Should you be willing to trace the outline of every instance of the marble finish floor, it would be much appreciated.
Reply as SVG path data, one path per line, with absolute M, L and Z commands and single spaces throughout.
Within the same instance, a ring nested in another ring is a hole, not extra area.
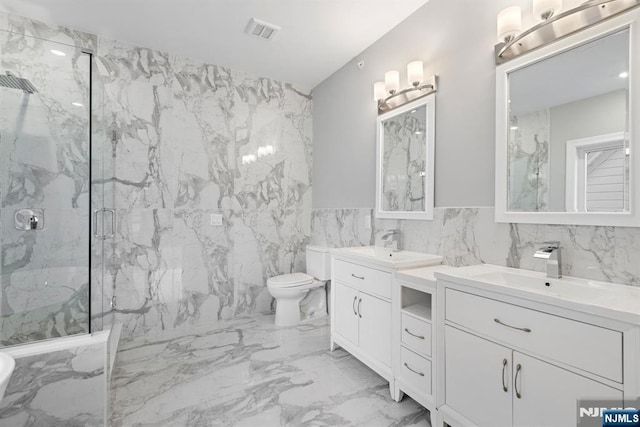
M 116 426 L 353 426 L 429 426 L 429 413 L 407 396 L 398 404 L 391 399 L 387 382 L 342 349 L 329 352 L 329 318 L 316 320 L 296 327 L 278 329 L 273 326 L 273 316 L 265 315 L 221 323 L 214 331 L 204 327 L 178 330 L 135 339 L 121 344 L 113 373 L 111 389 L 111 425 Z

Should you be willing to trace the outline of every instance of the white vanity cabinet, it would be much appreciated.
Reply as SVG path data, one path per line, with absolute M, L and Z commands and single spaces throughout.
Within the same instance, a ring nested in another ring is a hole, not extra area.
M 481 426 L 571 426 L 576 425 L 577 400 L 583 397 L 614 400 L 622 404 L 622 391 L 514 350 L 447 325 L 445 335 L 446 343 L 445 354 L 446 378 L 445 399 L 447 406 L 469 419 L 473 424 Z
M 442 257 L 403 251 L 396 252 L 373 247 L 332 249 L 331 334 L 331 351 L 338 345 L 356 357 L 388 381 L 392 395 L 394 394 L 393 336 L 400 334 L 392 331 L 393 324 L 394 274 L 399 271 L 423 266 L 440 264 Z M 424 350 L 417 345 L 407 344 L 408 353 L 404 355 L 407 364 L 418 372 L 428 371 L 428 376 L 417 376 L 426 384 L 431 385 L 431 368 L 421 364 L 420 353 Z M 418 336 L 427 334 L 415 314 L 406 320 L 406 327 Z M 430 352 L 430 346 L 423 351 Z
M 468 273 L 475 267 L 468 267 L 438 276 L 438 303 L 441 308 L 438 315 L 438 356 L 442 362 L 438 372 L 437 389 L 438 420 L 433 426 L 442 427 L 444 422 L 452 426 L 575 426 L 578 421 L 578 401 L 588 399 L 608 402 L 609 407 L 620 407 L 635 400 L 640 394 L 640 326 L 629 311 L 601 310 L 595 303 L 584 305 L 543 292 L 527 292 L 518 287 L 494 286 L 488 282 L 474 281 Z
M 352 346 L 358 349 L 364 356 L 377 364 L 381 364 L 385 367 L 390 367 L 391 363 L 390 342 L 391 318 L 391 304 L 389 300 L 382 299 L 346 286 L 341 283 L 336 283 L 335 287 L 336 297 L 336 334 L 344 338 Z
M 435 271 L 445 271 L 454 267 L 439 265 L 395 272 L 394 276 L 393 297 L 393 327 L 392 334 L 394 369 L 394 389 L 393 398 L 398 401 L 402 399 L 403 393 L 408 395 L 433 413 L 435 412 L 435 374 L 437 367 L 435 352 L 435 316 L 437 311 L 436 300 L 436 279 L 434 275 Z
M 332 281 L 333 296 L 332 325 L 332 348 L 334 343 L 339 345 L 354 355 L 386 379 L 391 382 L 391 288 L 392 276 L 390 272 L 386 272 L 338 259 L 333 264 L 334 277 Z

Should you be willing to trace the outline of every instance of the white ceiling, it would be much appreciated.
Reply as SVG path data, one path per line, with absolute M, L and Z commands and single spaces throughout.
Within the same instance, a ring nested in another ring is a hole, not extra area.
M 131 0 L 0 0 L 0 9 L 53 24 L 66 26 L 79 30 L 155 49 L 292 83 L 305 90 L 312 89 L 429 0 Z M 245 35 L 245 28 L 252 17 L 280 26 L 282 30 L 269 42 Z

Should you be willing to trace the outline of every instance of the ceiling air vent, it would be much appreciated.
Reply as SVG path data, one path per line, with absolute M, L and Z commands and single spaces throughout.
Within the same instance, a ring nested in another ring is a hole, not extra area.
M 246 33 L 264 40 L 272 40 L 276 34 L 281 28 L 275 25 L 253 18 L 251 18 L 244 33 Z

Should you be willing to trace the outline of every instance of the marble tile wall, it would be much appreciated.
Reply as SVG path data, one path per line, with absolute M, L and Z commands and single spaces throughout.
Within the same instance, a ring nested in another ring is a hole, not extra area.
M 116 307 L 106 315 L 124 324 L 123 336 L 133 336 L 190 323 L 207 323 L 271 309 L 271 298 L 266 289 L 266 279 L 274 275 L 301 270 L 304 266 L 304 249 L 309 240 L 311 207 L 311 98 L 287 84 L 120 43 L 100 39 L 98 49 L 98 68 L 104 82 L 105 105 L 117 136 L 114 149 L 113 176 L 105 180 L 107 204 L 112 203 L 117 210 L 116 237 L 106 250 L 105 298 L 116 297 Z M 221 225 L 211 225 L 212 215 L 221 217 Z M 252 156 L 250 163 L 242 160 Z
M 459 266 L 487 263 L 532 270 L 544 271 L 545 263 L 532 257 L 543 241 L 556 240 L 562 242 L 563 272 L 567 275 L 640 287 L 640 228 L 581 226 L 568 226 L 495 223 L 494 218 L 494 208 L 435 208 L 433 221 L 374 220 L 372 230 L 364 228 L 366 216 L 373 215 L 373 209 L 314 209 L 312 215 L 312 243 L 331 247 L 367 245 L 380 243 L 379 238 L 386 229 L 400 229 L 402 249 L 443 255 L 445 264 Z
M 114 41 L 8 14 L 0 14 L 0 29 L 12 31 L 11 37 L 23 44 L 30 36 L 89 47 L 94 53 L 93 105 L 92 208 L 108 207 L 116 209 L 115 239 L 92 244 L 92 327 L 97 330 L 116 321 L 124 324 L 123 336 L 134 336 L 191 323 L 214 323 L 221 319 L 271 310 L 271 299 L 265 285 L 267 277 L 304 268 L 304 249 L 310 238 L 311 198 L 311 97 L 289 84 Z M 212 215 L 221 218 L 221 225 L 212 225 Z

